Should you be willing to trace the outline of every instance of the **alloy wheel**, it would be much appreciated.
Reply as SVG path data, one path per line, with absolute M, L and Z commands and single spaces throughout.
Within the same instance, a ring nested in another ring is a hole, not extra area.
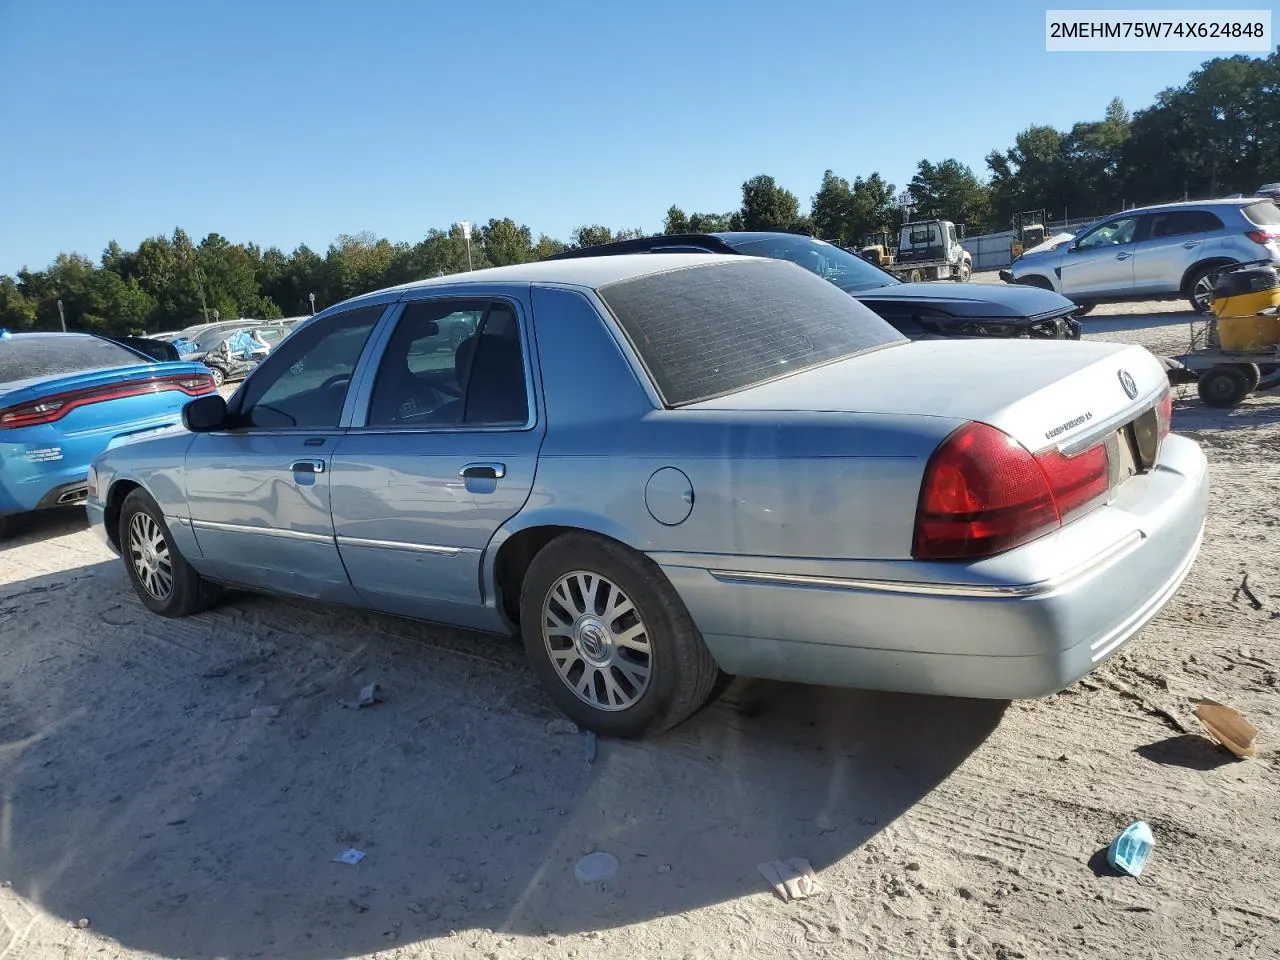
M 634 707 L 649 687 L 652 673 L 652 656 L 647 627 L 635 605 L 620 587 L 599 574 L 578 570 L 558 578 L 547 593 L 542 604 L 542 635 L 549 657 L 561 681 L 581 700 L 595 709 L 614 712 Z
M 1210 273 L 1199 278 L 1196 282 L 1193 289 L 1193 297 L 1200 312 L 1208 312 L 1212 301 L 1214 288 L 1218 277 L 1218 273 Z
M 131 517 L 129 528 L 129 550 L 132 566 L 139 582 L 150 596 L 159 601 L 167 600 L 173 591 L 173 568 L 169 548 L 159 525 L 149 514 L 140 512 Z

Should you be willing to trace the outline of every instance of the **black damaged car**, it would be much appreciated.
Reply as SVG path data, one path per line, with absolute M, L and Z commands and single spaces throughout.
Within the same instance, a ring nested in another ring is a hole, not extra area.
M 1026 286 L 933 282 L 910 283 L 902 281 L 859 256 L 833 244 L 807 236 L 777 232 L 718 232 L 677 234 L 625 240 L 568 251 L 545 259 L 558 259 L 639 253 L 702 252 L 766 257 L 794 262 L 840 287 L 911 339 L 956 338 L 995 338 L 1080 339 L 1081 325 L 1075 317 L 1077 305 L 1052 291 Z

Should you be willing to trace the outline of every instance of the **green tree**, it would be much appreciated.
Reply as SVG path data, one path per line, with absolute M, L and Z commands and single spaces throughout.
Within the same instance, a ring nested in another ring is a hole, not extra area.
M 27 297 L 18 283 L 12 276 L 0 275 L 0 328 L 17 331 L 28 330 L 34 326 L 36 319 L 36 303 Z
M 790 231 L 800 219 L 799 202 L 795 194 L 777 185 L 773 177 L 766 175 L 759 175 L 742 184 L 742 206 L 740 212 L 741 229 L 751 231 Z
M 690 232 L 689 218 L 680 207 L 673 205 L 667 210 L 662 233 L 668 235 L 680 234 Z
M 909 190 L 916 203 L 915 217 L 919 219 L 943 219 L 966 224 L 969 232 L 976 234 L 987 228 L 991 219 L 990 189 L 977 179 L 971 168 L 955 159 L 947 159 L 935 164 L 926 160 L 920 161 L 916 174 L 910 182 Z
M 510 217 L 501 219 L 490 219 L 486 225 L 480 228 L 480 237 L 488 260 L 495 266 L 524 263 L 534 259 L 532 235 L 529 226 L 517 225 Z

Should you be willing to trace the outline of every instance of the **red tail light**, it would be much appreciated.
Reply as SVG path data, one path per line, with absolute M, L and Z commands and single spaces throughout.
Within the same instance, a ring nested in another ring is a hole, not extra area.
M 1265 245 L 1270 242 L 1276 241 L 1280 241 L 1280 232 L 1260 229 L 1251 231 L 1246 234 L 1248 238 L 1261 245 Z
M 989 425 L 974 422 L 955 431 L 934 454 L 926 468 L 917 515 L 913 556 L 920 560 L 973 559 L 1003 552 L 1057 529 L 1068 519 L 1107 493 L 1109 482 L 1109 464 L 1104 444 L 1067 458 L 1054 449 L 1035 456 L 1010 436 Z
M 1171 390 L 1166 389 L 1159 400 L 1157 407 L 1157 418 L 1159 426 L 1159 436 L 1162 441 L 1171 432 L 1172 408 L 1173 399 Z
M 70 391 L 0 410 L 0 429 L 27 427 L 55 422 L 77 408 L 107 401 L 174 390 L 195 397 L 217 389 L 212 375 L 195 373 L 165 376 L 147 380 L 123 383 L 113 383 Z

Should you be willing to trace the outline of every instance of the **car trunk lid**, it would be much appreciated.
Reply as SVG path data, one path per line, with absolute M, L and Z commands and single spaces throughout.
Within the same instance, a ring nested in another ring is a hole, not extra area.
M 1097 342 L 1050 342 L 1030 340 L 937 340 L 904 344 L 839 361 L 684 408 L 705 410 L 808 411 L 941 417 L 959 422 L 978 421 L 1000 429 L 1034 453 L 1053 447 L 1069 450 L 1096 443 L 1154 408 L 1168 387 L 1167 375 L 1155 357 L 1143 347 Z

